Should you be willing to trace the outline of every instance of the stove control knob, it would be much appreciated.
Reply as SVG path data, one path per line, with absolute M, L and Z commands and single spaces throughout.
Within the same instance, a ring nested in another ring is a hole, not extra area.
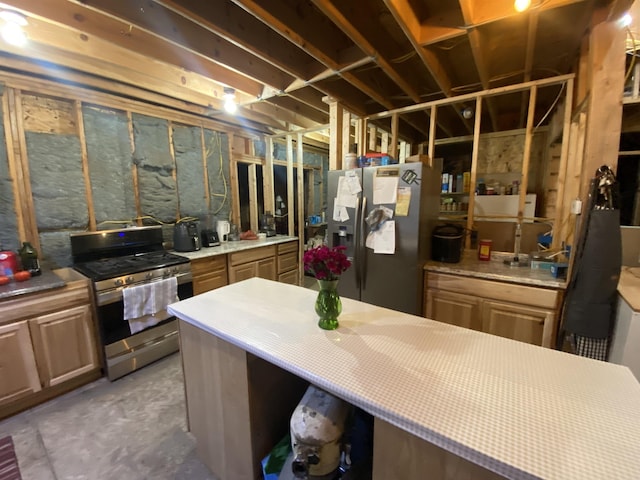
M 150 272 L 148 272 L 147 274 L 146 272 L 145 278 L 148 280 L 152 278 L 153 276 L 154 275 Z
M 130 276 L 126 278 L 126 283 L 129 284 L 130 284 L 134 282 L 134 277 L 132 276 Z
M 114 283 L 115 283 L 116 286 L 122 286 L 124 282 L 123 281 L 121 278 L 117 278 L 119 279 L 116 279 Z

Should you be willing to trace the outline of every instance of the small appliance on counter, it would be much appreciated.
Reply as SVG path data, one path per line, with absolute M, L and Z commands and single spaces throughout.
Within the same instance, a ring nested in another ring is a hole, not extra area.
M 220 220 L 216 222 L 216 229 L 219 240 L 219 241 L 224 242 L 228 241 L 228 237 L 230 232 L 230 224 L 228 221 L 224 220 Z
M 193 221 L 187 221 L 181 222 L 179 221 L 174 227 L 174 248 L 176 251 L 183 252 L 195 251 L 200 250 L 201 246 L 200 237 L 197 223 Z
M 271 237 L 276 235 L 275 220 L 273 215 L 268 211 L 261 215 L 260 220 L 259 233 L 265 233 L 267 237 Z
M 216 231 L 211 229 L 206 229 L 201 232 L 202 246 L 205 247 L 210 247 L 219 246 L 220 242 Z
M 435 261 L 450 263 L 459 263 L 463 247 L 464 232 L 465 230 L 463 226 L 454 224 L 437 225 L 433 230 L 431 241 L 431 259 Z

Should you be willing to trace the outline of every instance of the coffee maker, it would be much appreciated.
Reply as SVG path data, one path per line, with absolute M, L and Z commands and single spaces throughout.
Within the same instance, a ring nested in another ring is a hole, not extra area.
M 271 237 L 276 235 L 275 220 L 273 216 L 270 211 L 266 211 L 260 218 L 259 233 L 265 233 L 267 237 Z

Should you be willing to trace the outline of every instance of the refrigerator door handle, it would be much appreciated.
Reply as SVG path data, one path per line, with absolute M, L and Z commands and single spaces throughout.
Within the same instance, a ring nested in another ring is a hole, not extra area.
M 360 238 L 360 233 L 359 220 L 361 212 L 362 197 L 357 201 L 354 222 L 354 231 L 355 235 L 354 242 L 354 257 L 353 261 L 355 270 L 356 288 L 359 290 L 361 286 L 360 263 L 360 250 L 359 246 Z
M 366 288 L 367 257 L 366 252 L 366 227 L 365 216 L 367 199 L 363 194 L 361 204 L 360 220 L 358 228 L 359 232 L 359 244 L 357 245 L 359 261 L 358 271 L 360 275 L 361 279 L 358 286 L 362 289 Z

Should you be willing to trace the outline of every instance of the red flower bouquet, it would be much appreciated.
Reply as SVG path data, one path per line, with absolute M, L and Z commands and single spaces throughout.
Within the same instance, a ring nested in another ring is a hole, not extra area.
M 330 248 L 326 246 L 321 246 L 305 251 L 303 258 L 305 272 L 312 274 L 317 280 L 326 280 L 331 281 L 338 280 L 340 275 L 348 269 L 352 264 L 345 254 L 346 247 L 342 246 L 338 246 Z

